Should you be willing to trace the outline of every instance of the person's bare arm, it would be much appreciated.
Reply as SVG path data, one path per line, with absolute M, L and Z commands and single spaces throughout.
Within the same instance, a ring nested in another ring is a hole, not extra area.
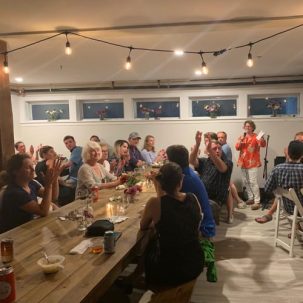
M 189 161 L 190 164 L 194 167 L 198 167 L 199 163 L 198 159 L 199 149 L 202 139 L 202 132 L 198 131 L 197 130 L 195 137 L 196 144 L 195 145 L 192 150 L 190 154 Z

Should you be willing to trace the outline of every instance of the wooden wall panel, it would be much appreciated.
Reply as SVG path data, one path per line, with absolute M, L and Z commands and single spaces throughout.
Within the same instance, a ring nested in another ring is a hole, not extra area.
M 11 97 L 9 83 L 9 75 L 5 74 L 3 70 L 4 55 L 0 55 L 0 116 L 0 170 L 5 169 L 7 161 L 14 153 L 14 144 L 13 121 L 12 108 L 11 101 Z M 1 40 L 0 41 L 0 52 L 6 51 L 6 42 Z

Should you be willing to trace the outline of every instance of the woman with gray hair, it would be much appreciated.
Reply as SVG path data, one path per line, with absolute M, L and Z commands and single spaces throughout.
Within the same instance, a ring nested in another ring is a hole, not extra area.
M 80 168 L 78 172 L 78 177 L 76 193 L 76 197 L 78 197 L 78 193 L 82 190 L 91 190 L 92 187 L 96 186 L 100 189 L 111 188 L 121 184 L 121 180 L 108 172 L 102 164 L 98 163 L 101 157 L 101 148 L 99 144 L 90 140 L 83 148 L 82 154 L 82 158 L 84 163 Z

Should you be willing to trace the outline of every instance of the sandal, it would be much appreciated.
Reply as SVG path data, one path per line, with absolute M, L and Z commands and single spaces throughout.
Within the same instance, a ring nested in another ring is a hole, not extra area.
M 255 218 L 255 221 L 258 223 L 263 224 L 271 221 L 272 220 L 272 216 L 271 214 L 267 214 L 261 217 Z
M 240 209 L 245 209 L 246 208 L 246 204 L 243 200 L 241 203 L 240 201 L 237 205 L 237 208 Z
M 251 210 L 257 210 L 261 207 L 260 204 L 261 203 L 256 203 L 251 206 Z

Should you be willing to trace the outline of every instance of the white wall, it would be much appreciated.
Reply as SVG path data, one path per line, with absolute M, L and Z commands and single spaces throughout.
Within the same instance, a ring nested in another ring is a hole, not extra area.
M 13 95 L 12 99 L 14 122 L 15 141 L 22 140 L 27 145 L 33 144 L 35 146 L 41 143 L 54 146 L 57 152 L 68 156 L 69 154 L 62 141 L 63 137 L 68 134 L 74 136 L 79 146 L 87 142 L 92 134 L 96 134 L 111 144 L 117 139 L 127 139 L 129 133 L 136 130 L 143 138 L 148 134 L 155 135 L 157 148 L 165 148 L 172 144 L 182 144 L 189 148 L 194 144 L 194 137 L 197 130 L 205 132 L 224 130 L 228 135 L 228 143 L 233 147 L 233 159 L 235 165 L 238 154 L 234 148 L 235 141 L 243 132 L 242 126 L 247 117 L 247 96 L 253 94 L 295 94 L 300 94 L 301 108 L 303 108 L 301 96 L 303 92 L 303 88 L 299 86 L 293 86 L 260 87 L 196 90 L 157 90 L 148 92 L 135 90 L 105 92 L 68 94 L 36 94 L 20 97 Z M 281 117 L 268 118 L 253 118 L 257 126 L 256 132 L 262 130 L 270 136 L 268 152 L 269 172 L 272 168 L 274 158 L 279 155 L 283 155 L 283 149 L 298 131 L 303 131 L 302 117 Z M 77 121 L 76 99 L 99 99 L 103 98 L 123 98 L 125 103 L 125 119 L 120 121 Z M 156 98 L 159 97 L 180 97 L 181 120 L 134 120 L 132 98 Z M 219 117 L 215 119 L 206 118 L 198 119 L 190 117 L 190 104 L 189 97 L 200 96 L 229 96 L 231 95 L 238 96 L 238 116 L 228 119 Z M 48 100 L 69 100 L 70 108 L 70 121 L 40 122 L 34 122 L 29 120 L 27 101 L 46 101 Z M 233 179 L 240 180 L 239 169 L 234 165 Z M 259 180 L 262 185 L 262 168 L 259 172 Z M 264 148 L 260 157 L 264 158 Z

